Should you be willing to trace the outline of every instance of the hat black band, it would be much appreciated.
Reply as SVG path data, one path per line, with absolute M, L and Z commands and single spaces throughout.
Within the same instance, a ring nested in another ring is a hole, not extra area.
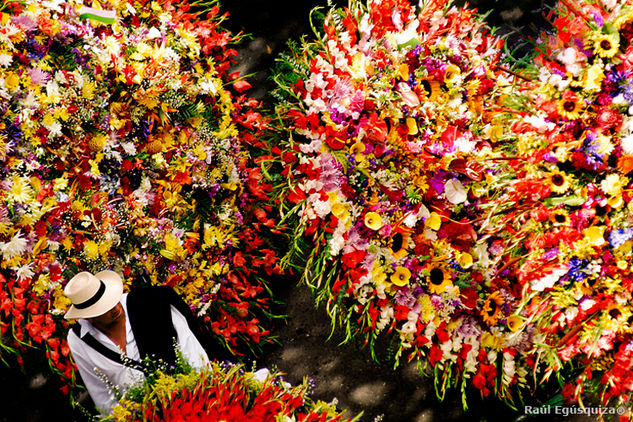
M 75 308 L 80 309 L 84 309 L 89 307 L 93 305 L 99 301 L 103 296 L 105 292 L 106 288 L 106 287 L 102 280 L 99 280 L 100 284 L 100 286 L 96 293 L 89 299 L 81 303 L 77 304 L 73 304 Z

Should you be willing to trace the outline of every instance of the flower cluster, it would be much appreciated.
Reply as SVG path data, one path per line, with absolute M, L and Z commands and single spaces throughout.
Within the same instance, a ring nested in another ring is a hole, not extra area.
M 130 391 L 103 421 L 118 422 L 135 421 L 206 420 L 231 422 L 250 421 L 274 421 L 330 422 L 359 420 L 344 418 L 334 405 L 319 401 L 313 401 L 310 397 L 312 385 L 307 378 L 302 384 L 294 387 L 283 380 L 281 374 L 260 370 L 256 372 L 246 371 L 242 365 L 213 364 L 210 368 L 200 371 L 189 369 L 171 375 L 159 371 L 139 388 Z
M 168 1 L 116 1 L 100 3 L 28 1 L 2 13 L 0 33 L 0 253 L 2 257 L 0 284 L 0 326 L 3 339 L 13 337 L 13 343 L 2 347 L 23 350 L 25 346 L 43 345 L 52 367 L 70 378 L 73 374 L 65 338 L 67 327 L 61 317 L 69 305 L 62 291 L 68 279 L 78 270 L 114 269 L 125 277 L 126 287 L 142 284 L 164 284 L 172 286 L 230 348 L 246 343 L 255 347 L 270 335 L 259 320 L 270 308 L 270 295 L 260 276 L 279 272 L 276 253 L 264 243 L 264 234 L 273 223 L 263 203 L 271 187 L 265 184 L 258 166 L 253 165 L 247 148 L 257 145 L 267 121 L 255 110 L 260 104 L 240 93 L 251 86 L 228 71 L 237 52 L 229 45 L 239 40 L 219 26 L 223 18 L 215 1 L 191 10 L 188 4 Z
M 496 159 L 504 155 L 493 148 L 505 134 L 500 119 L 504 114 L 505 91 L 511 89 L 513 78 L 500 61 L 502 40 L 492 35 L 473 10 L 457 8 L 443 2 L 426 2 L 418 8 L 403 0 L 351 2 L 348 8 L 330 10 L 324 21 L 324 35 L 315 42 L 303 44 L 284 57 L 277 76 L 279 112 L 290 131 L 276 151 L 284 167 L 277 184 L 286 221 L 294 234 L 290 259 L 303 256 L 308 264 L 303 278 L 315 288 L 319 298 L 327 300 L 328 313 L 345 327 L 348 339 L 359 335 L 372 345 L 381 332 L 392 333 L 396 362 L 404 355 L 430 367 L 442 392 L 450 385 L 473 385 L 487 395 L 491 392 L 512 401 L 511 389 L 525 383 L 529 368 L 524 354 L 534 337 L 529 331 L 517 332 L 522 322 L 509 311 L 519 300 L 510 280 L 491 279 L 479 271 L 482 262 L 492 260 L 476 229 L 481 225 L 481 201 L 497 170 Z
M 575 400 L 581 396 L 584 380 L 591 379 L 594 372 L 600 373 L 604 401 L 626 399 L 633 390 L 633 366 L 630 359 L 633 348 L 632 256 L 633 236 L 633 187 L 630 176 L 633 165 L 633 6 L 629 1 L 609 1 L 561 1 L 549 17 L 554 29 L 536 39 L 534 65 L 520 71 L 531 79 L 517 94 L 522 100 L 504 141 L 512 145 L 514 152 L 507 155 L 509 165 L 497 175 L 503 180 L 490 189 L 494 194 L 482 231 L 490 234 L 489 249 L 496 248 L 496 262 L 487 268 L 499 278 L 514 279 L 522 293 L 522 302 L 516 313 L 542 335 L 533 352 L 554 372 L 571 362 L 585 370 L 564 391 Z

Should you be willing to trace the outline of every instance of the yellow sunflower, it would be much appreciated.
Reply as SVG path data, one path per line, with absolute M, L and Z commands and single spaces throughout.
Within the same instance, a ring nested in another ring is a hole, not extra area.
M 484 322 L 491 326 L 496 325 L 501 315 L 501 307 L 505 302 L 505 301 L 500 291 L 496 291 L 491 294 L 488 297 L 485 301 L 482 310 L 482 315 Z
M 572 92 L 568 90 L 557 104 L 557 110 L 561 116 L 570 120 L 574 120 L 579 118 L 584 106 L 580 99 Z
M 407 254 L 407 250 L 409 239 L 409 235 L 397 232 L 392 235 L 389 241 L 389 246 L 391 251 L 393 255 L 396 260 L 403 258 Z
M 593 47 L 596 54 L 603 58 L 610 58 L 616 55 L 619 49 L 619 34 L 607 34 L 601 33 L 594 38 Z
M 550 214 L 549 221 L 556 225 L 568 226 L 569 222 L 569 214 L 563 209 L 556 209 Z
M 435 265 L 430 268 L 429 275 L 427 276 L 428 286 L 430 292 L 436 294 L 440 294 L 445 291 L 448 286 L 452 285 L 452 281 L 450 275 L 446 270 L 446 269 L 439 265 Z
M 546 180 L 549 185 L 551 190 L 556 193 L 562 194 L 566 192 L 570 188 L 570 184 L 569 179 L 566 174 L 558 170 L 555 170 L 547 174 Z

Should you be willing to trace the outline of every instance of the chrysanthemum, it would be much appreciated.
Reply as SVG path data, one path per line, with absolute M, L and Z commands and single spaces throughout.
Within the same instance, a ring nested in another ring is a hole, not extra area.
M 553 192 L 561 194 L 566 192 L 570 188 L 570 184 L 568 176 L 564 173 L 558 170 L 555 170 L 547 174 L 546 179 L 547 183 L 550 187 Z
M 500 291 L 496 291 L 491 294 L 488 297 L 485 301 L 483 306 L 481 315 L 485 323 L 489 325 L 496 325 L 498 321 L 501 314 L 501 307 L 505 301 Z
M 428 284 L 428 288 L 430 292 L 435 294 L 439 294 L 445 291 L 447 287 L 451 285 L 452 281 L 449 272 L 440 265 L 436 265 L 431 268 L 427 277 Z
M 27 244 L 27 239 L 23 237 L 19 230 L 12 238 L 9 242 L 0 242 L 0 251 L 4 260 L 9 260 L 15 256 L 23 254 L 26 250 Z
M 566 91 L 563 95 L 561 99 L 557 104 L 557 110 L 561 116 L 570 120 L 574 120 L 579 118 L 580 114 L 583 110 L 584 106 L 580 98 L 578 98 L 576 94 L 570 91 Z
M 607 34 L 601 33 L 594 38 L 593 47 L 596 54 L 603 58 L 610 58 L 614 56 L 618 52 L 619 46 L 619 38 L 617 34 Z

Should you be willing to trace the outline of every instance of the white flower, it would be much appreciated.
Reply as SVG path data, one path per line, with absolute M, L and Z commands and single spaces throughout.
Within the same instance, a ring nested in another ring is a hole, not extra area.
M 633 134 L 629 134 L 621 138 L 621 147 L 623 152 L 628 155 L 633 155 Z
M 0 242 L 0 251 L 2 254 L 3 259 L 8 260 L 14 257 L 22 254 L 26 251 L 27 243 L 27 239 L 23 238 L 21 233 L 22 232 L 18 231 L 9 242 Z
M 550 274 L 546 275 L 540 279 L 531 282 L 532 290 L 537 291 L 542 291 L 547 288 L 551 288 L 558 279 L 562 276 L 567 273 L 568 269 L 566 265 L 562 265 L 559 267 L 554 269 Z
M 17 279 L 18 281 L 27 279 L 31 279 L 35 274 L 30 267 L 34 264 L 30 263 L 19 267 L 12 267 L 12 270 L 16 271 Z
M 9 54 L 5 53 L 0 53 L 0 66 L 4 67 L 8 67 L 12 62 L 13 56 Z

